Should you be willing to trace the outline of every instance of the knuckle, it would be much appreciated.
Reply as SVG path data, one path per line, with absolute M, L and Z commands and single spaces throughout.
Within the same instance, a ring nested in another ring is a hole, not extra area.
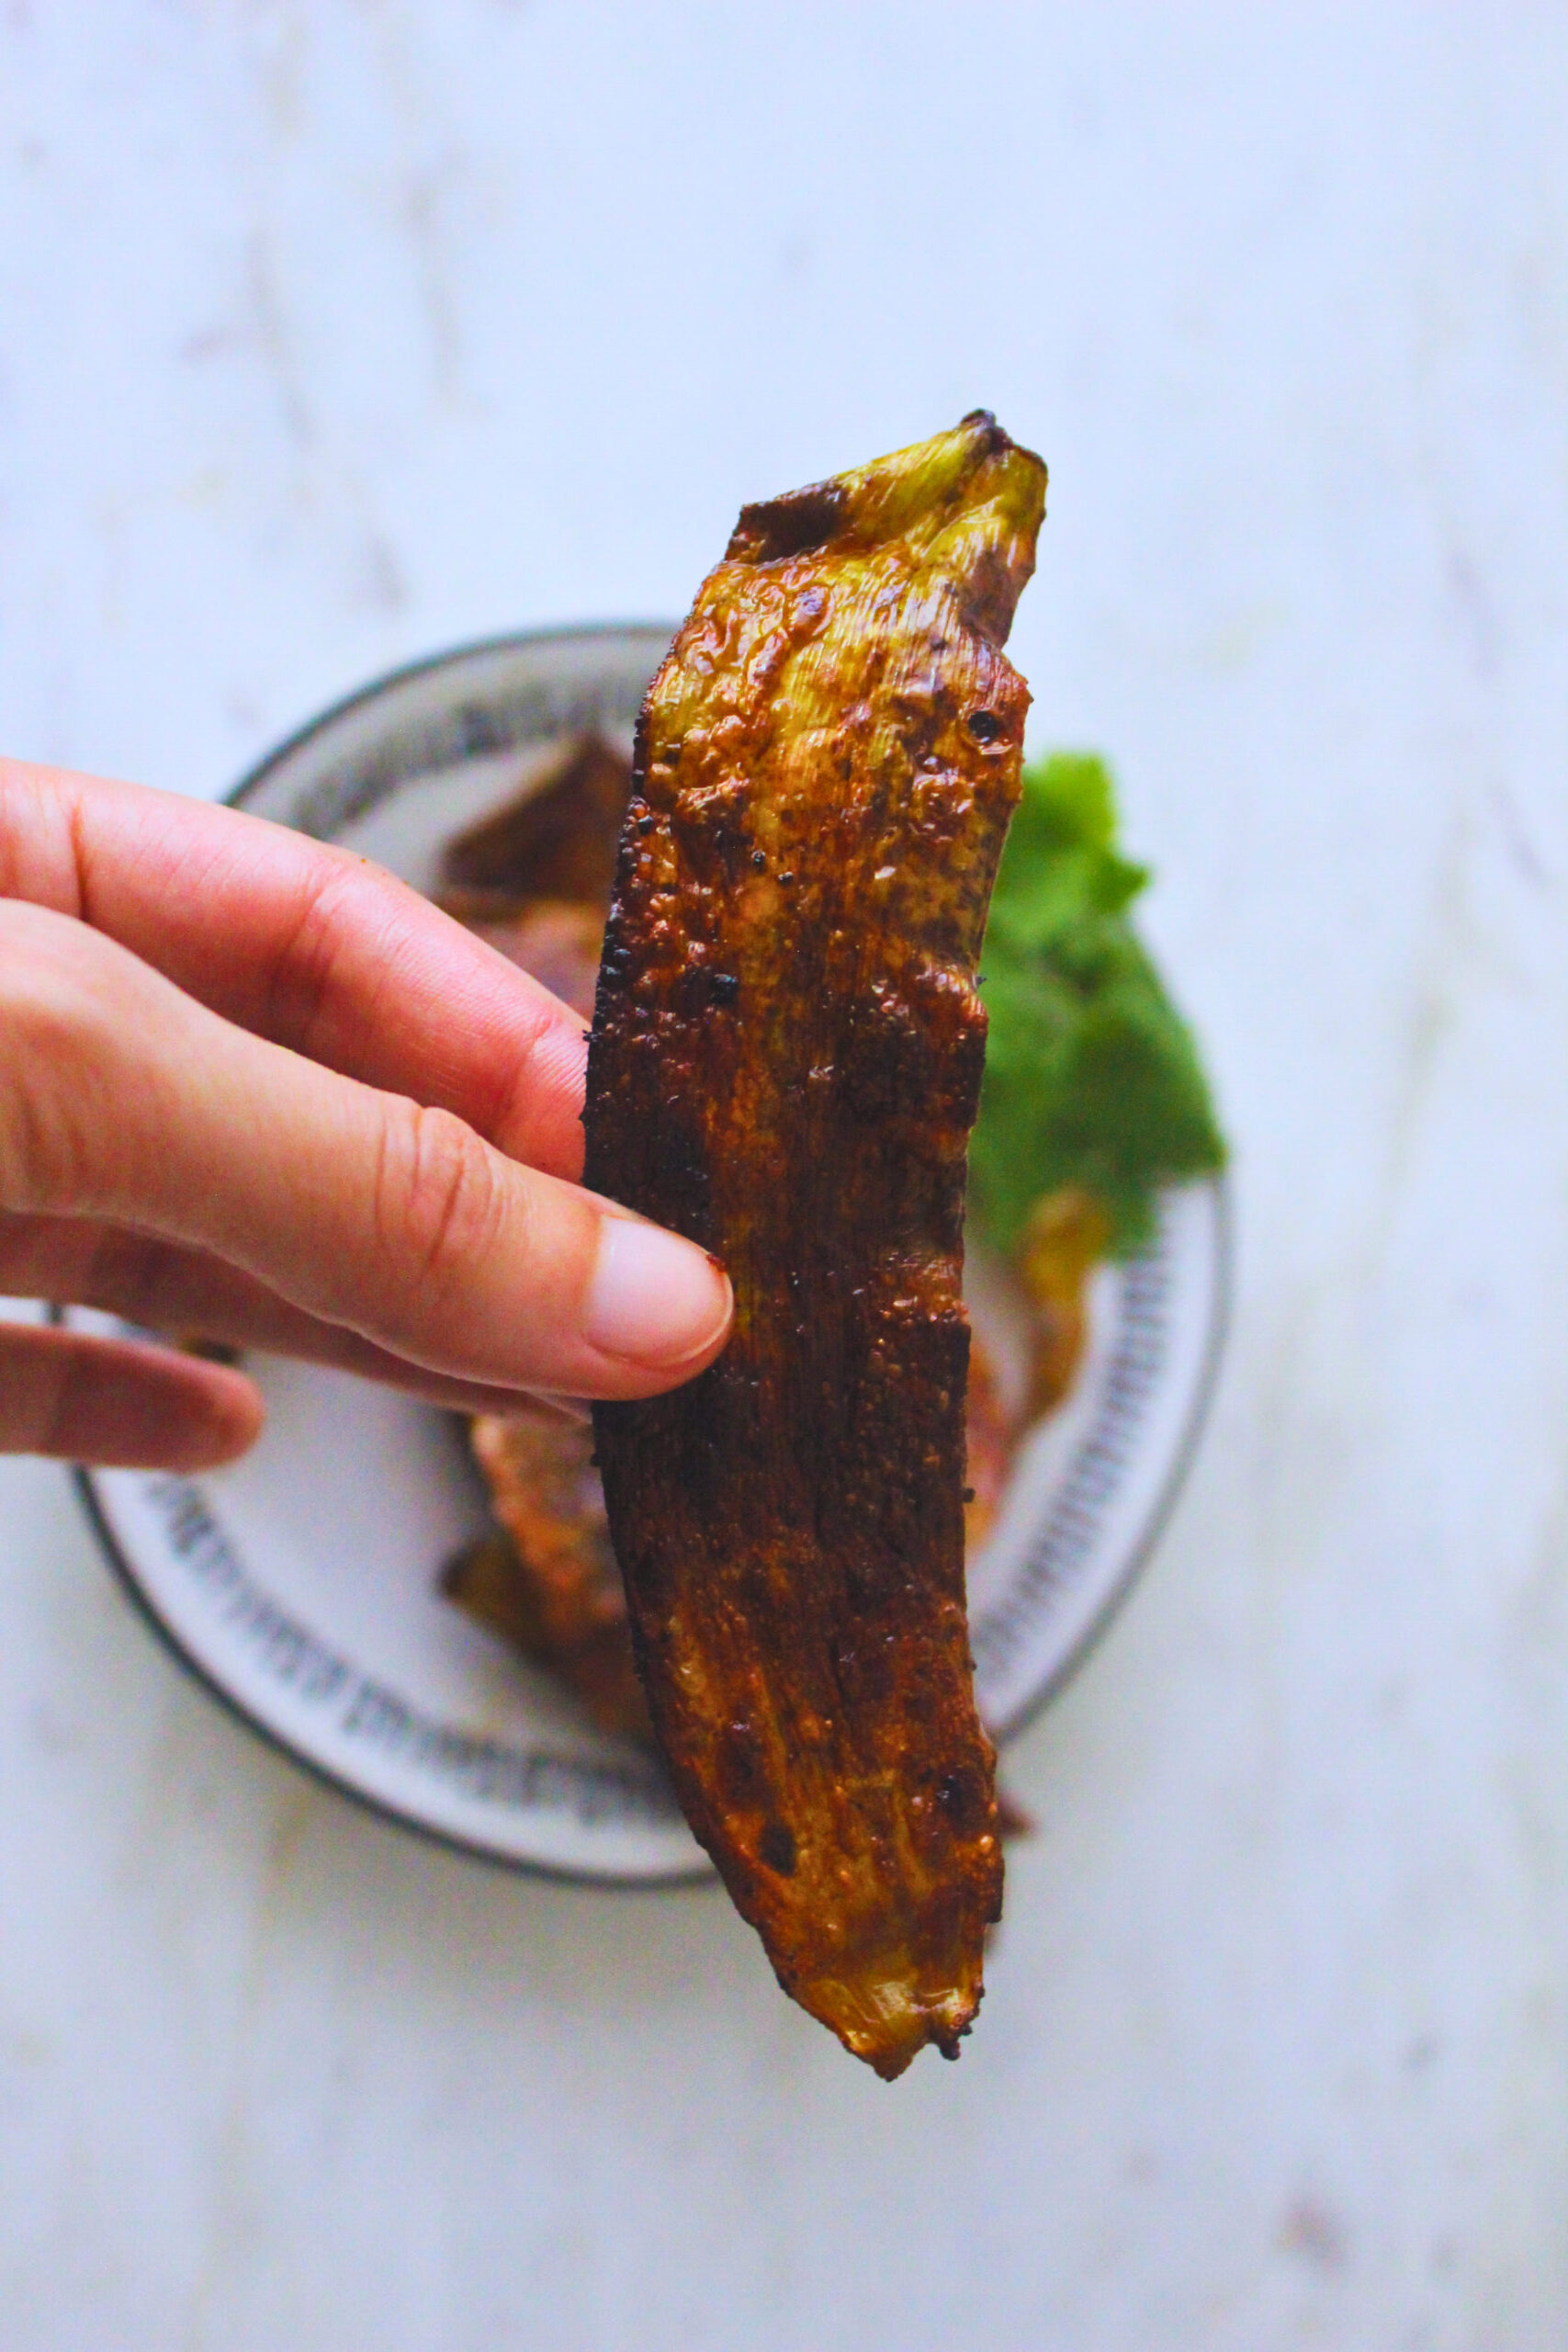
M 67 1209 L 77 1204 L 88 1186 L 94 1102 L 104 1091 L 91 1043 L 97 1014 L 96 997 L 73 941 L 58 936 L 66 922 L 38 910 L 9 904 L 0 910 L 0 1205 L 11 1210 Z
M 439 1298 L 458 1284 L 493 1244 L 505 1206 L 493 1157 L 470 1127 L 445 1110 L 409 1104 L 389 1118 L 382 1165 L 378 1223 L 383 1244 L 401 1270 L 412 1268 L 420 1289 Z
M 353 879 L 343 854 L 325 844 L 317 846 L 299 882 L 299 894 L 293 922 L 277 938 L 265 995 L 261 1024 L 265 1035 L 288 1036 L 298 1041 L 302 1050 L 310 1051 L 322 1026 L 339 953 L 338 926 L 333 918 Z
M 502 1136 L 526 1136 L 537 1118 L 542 1077 L 547 1081 L 557 1075 L 550 1066 L 552 1048 L 558 1051 L 562 1035 L 560 1010 L 553 1000 L 542 991 L 537 1001 L 528 1005 L 519 1023 L 517 1038 L 498 1077 L 496 1095 L 488 1114 L 491 1132 Z M 570 1034 L 580 1034 L 583 1023 L 573 1019 Z
M 263 1032 L 331 1062 L 339 1047 L 340 1013 L 335 1008 L 343 972 L 364 976 L 370 989 L 369 1020 L 374 1021 L 378 974 L 389 974 L 396 965 L 396 930 L 407 891 L 390 876 L 332 843 L 312 843 L 297 881 L 298 898 L 292 920 L 276 940 L 260 1012 Z
M 195 1289 L 190 1252 L 161 1239 L 109 1227 L 99 1233 L 85 1272 L 83 1288 L 95 1294 L 85 1302 L 103 1306 L 148 1329 L 170 1328 L 170 1317 L 183 1313 Z

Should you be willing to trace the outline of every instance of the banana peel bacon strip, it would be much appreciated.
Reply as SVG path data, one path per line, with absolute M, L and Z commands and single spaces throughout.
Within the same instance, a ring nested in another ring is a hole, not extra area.
M 1002 1878 L 992 1748 L 974 1708 L 964 1576 L 964 1397 L 970 1337 L 961 1295 L 966 1143 L 977 1105 L 987 1025 L 975 975 L 993 879 L 1019 786 L 1027 687 L 1001 652 L 1043 515 L 1045 467 L 978 411 L 952 431 L 816 486 L 747 508 L 646 696 L 598 987 L 585 1110 L 588 1184 L 704 1245 L 727 1267 L 737 1296 L 733 1339 L 711 1370 L 670 1396 L 595 1407 L 596 1442 L 649 1707 L 683 1809 L 789 1994 L 888 2079 L 931 2041 L 953 2057 L 980 2003 L 985 1928 L 999 1915 Z

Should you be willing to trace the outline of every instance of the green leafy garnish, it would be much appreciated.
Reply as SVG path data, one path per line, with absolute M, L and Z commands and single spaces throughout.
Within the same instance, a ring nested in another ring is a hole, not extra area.
M 1112 781 L 1104 762 L 1089 754 L 1057 753 L 1028 768 L 998 874 L 982 958 L 990 1029 L 983 1089 L 970 1157 L 971 1205 L 983 1238 L 1004 1254 L 1017 1250 L 1035 1204 L 1066 1186 L 1079 1187 L 1100 1204 L 1110 1222 L 1111 1249 L 1120 1254 L 1136 1247 L 1153 1232 L 1157 1188 L 1223 1166 L 1226 1151 L 1190 1031 L 1171 1002 L 1126 910 L 1150 876 L 1117 853 Z

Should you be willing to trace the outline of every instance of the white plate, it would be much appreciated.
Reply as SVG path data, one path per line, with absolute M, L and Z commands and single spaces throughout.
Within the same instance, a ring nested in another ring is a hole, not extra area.
M 134 1597 L 178 1657 L 242 1717 L 343 1789 L 403 1822 L 496 1860 L 598 1882 L 657 1883 L 704 1876 L 710 1867 L 685 1827 L 657 1763 L 636 1746 L 596 1735 L 550 1681 L 457 1611 L 436 1589 L 441 1566 L 486 1520 L 484 1495 L 453 1418 L 343 1374 L 261 1356 L 248 1362 L 270 1408 L 263 1441 L 241 1464 L 199 1479 L 122 1470 L 80 1474 L 91 1517 Z M 1094 1277 L 1088 1357 L 1071 1400 L 1022 1444 L 996 1527 L 969 1569 L 972 1629 L 981 1713 L 1004 1740 L 1060 1682 L 1107 1621 L 1156 1539 L 1194 1450 L 1223 1336 L 1229 1262 L 1224 1187 L 1208 1182 L 1168 1193 L 1153 1246 Z M 625 627 L 497 639 L 404 671 L 333 710 L 265 763 L 233 796 L 254 811 L 359 849 L 428 888 L 444 840 L 518 786 L 563 733 L 592 726 L 627 741 L 647 682 L 671 639 L 668 627 Z M 116 1329 L 110 1319 L 73 1308 L 73 1326 Z

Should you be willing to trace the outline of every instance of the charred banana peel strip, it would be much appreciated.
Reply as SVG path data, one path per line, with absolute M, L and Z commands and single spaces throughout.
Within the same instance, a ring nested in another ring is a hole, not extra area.
M 1026 687 L 1001 652 L 1043 518 L 1045 469 L 979 411 L 952 432 L 818 486 L 748 508 L 647 695 L 599 984 L 589 1062 L 587 1182 L 711 1250 L 734 1281 L 735 1336 L 716 1366 L 676 1394 L 594 1412 L 610 1520 L 652 1717 L 685 1812 L 791 1995 L 887 2078 L 931 2041 L 952 2057 L 981 1999 L 984 1929 L 998 1915 L 1002 1875 L 991 1749 L 974 1706 L 964 1585 L 964 1387 L 970 1339 L 960 1294 L 966 1142 L 976 1107 L 987 1027 L 974 977 L 993 879 L 1019 784 Z

